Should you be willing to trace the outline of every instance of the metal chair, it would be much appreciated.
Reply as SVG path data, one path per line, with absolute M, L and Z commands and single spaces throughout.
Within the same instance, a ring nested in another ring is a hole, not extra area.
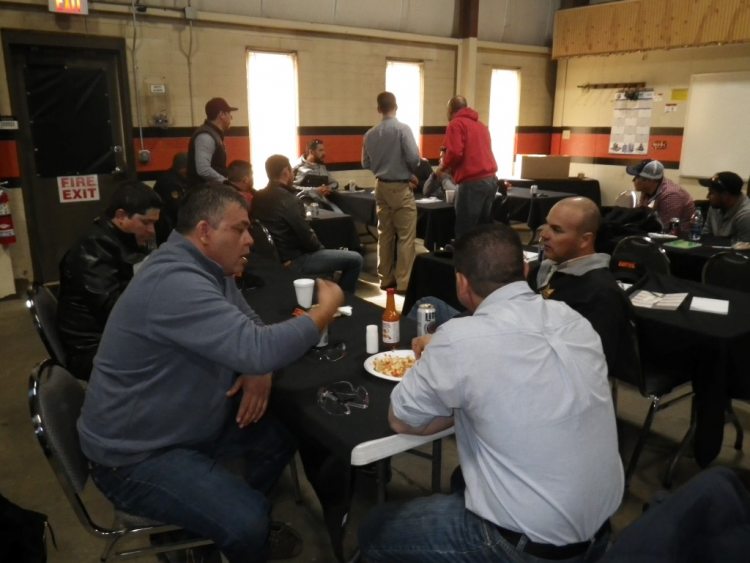
M 666 396 L 690 383 L 691 378 L 687 370 L 673 370 L 653 363 L 652 358 L 659 358 L 658 343 L 654 343 L 654 351 L 649 348 L 651 342 L 647 336 L 639 335 L 637 323 L 632 323 L 632 348 L 637 357 L 630 370 L 619 371 L 612 379 L 613 395 L 616 409 L 617 386 L 618 380 L 637 388 L 642 396 L 650 401 L 650 406 L 625 471 L 625 482 L 628 486 L 648 437 L 656 413 L 692 396 L 692 390 L 680 391 L 679 395 L 665 400 Z M 695 412 L 693 407 L 689 428 L 678 449 L 672 457 L 664 477 L 664 484 L 670 484 L 676 464 L 692 440 L 695 430 Z
M 627 190 L 620 193 L 614 202 L 613 207 L 635 208 L 638 204 L 639 196 L 638 192 L 634 190 Z
M 85 391 L 83 383 L 72 376 L 66 369 L 48 360 L 35 367 L 29 378 L 29 403 L 32 423 L 39 442 L 74 512 L 83 526 L 93 535 L 107 541 L 100 558 L 102 562 L 186 549 L 211 544 L 211 540 L 199 538 L 171 541 L 158 545 L 128 548 L 121 551 L 114 550 L 120 540 L 165 533 L 183 529 L 177 526 L 163 524 L 115 510 L 115 521 L 112 527 L 101 526 L 92 519 L 81 496 L 90 474 L 88 461 L 81 451 L 76 424 L 83 403 Z
M 647 237 L 639 236 L 629 236 L 620 240 L 612 253 L 610 261 L 610 269 L 615 277 L 620 281 L 634 283 L 649 273 L 655 273 L 668 275 L 670 271 L 670 262 L 665 251 Z
M 66 354 L 57 329 L 57 299 L 47 286 L 35 284 L 27 289 L 26 305 L 30 312 L 33 323 L 51 359 L 59 365 L 65 366 L 67 361 Z
M 750 292 L 750 256 L 733 251 L 729 251 L 716 254 L 709 259 L 704 265 L 702 272 L 702 279 L 703 283 L 746 292 Z
M 275 243 L 268 229 L 258 220 L 256 219 L 251 221 L 250 232 L 251 235 L 254 240 L 254 243 L 252 251 L 259 255 L 279 261 L 280 259 Z

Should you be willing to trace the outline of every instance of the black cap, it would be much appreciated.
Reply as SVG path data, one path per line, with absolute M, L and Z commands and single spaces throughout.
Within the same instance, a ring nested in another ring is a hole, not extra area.
M 744 182 L 740 176 L 733 172 L 729 171 L 716 173 L 713 177 L 704 179 L 699 179 L 699 184 L 715 191 L 726 192 L 734 195 L 738 195 L 741 193 Z
M 211 120 L 215 119 L 221 112 L 226 112 L 237 111 L 238 108 L 230 106 L 225 99 L 216 97 L 218 98 L 213 98 L 206 103 L 205 108 L 205 112 L 208 119 Z

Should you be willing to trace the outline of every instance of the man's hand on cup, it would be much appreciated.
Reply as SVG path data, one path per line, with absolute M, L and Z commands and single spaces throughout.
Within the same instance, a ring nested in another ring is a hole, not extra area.
M 318 278 L 317 281 L 318 306 L 312 309 L 309 314 L 320 330 L 328 325 L 332 320 L 339 307 L 344 304 L 344 295 L 339 285 L 334 282 Z

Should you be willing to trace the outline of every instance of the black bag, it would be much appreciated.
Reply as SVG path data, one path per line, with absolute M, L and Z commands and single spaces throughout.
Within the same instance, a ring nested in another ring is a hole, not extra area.
M 615 207 L 603 217 L 596 241 L 596 251 L 611 254 L 618 241 L 627 236 L 644 236 L 651 232 L 662 232 L 663 228 L 654 210 L 649 208 L 627 208 Z
M 22 508 L 0 495 L 0 561 L 19 563 L 45 563 L 47 559 L 46 542 L 46 533 L 48 526 L 47 515 Z M 54 536 L 51 532 L 51 537 L 55 545 Z

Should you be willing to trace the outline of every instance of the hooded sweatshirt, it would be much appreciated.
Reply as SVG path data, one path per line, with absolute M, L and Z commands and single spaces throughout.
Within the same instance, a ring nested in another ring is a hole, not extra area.
M 482 123 L 478 121 L 478 112 L 468 107 L 460 110 L 454 114 L 447 127 L 444 142 L 446 149 L 443 159 L 443 167 L 452 170 L 453 179 L 457 184 L 489 177 L 494 175 L 498 169 L 492 150 L 489 129 Z
M 266 327 L 245 301 L 232 278 L 225 276 L 220 265 L 204 255 L 187 239 L 173 231 L 167 242 L 154 252 L 134 278 L 113 309 L 103 334 L 78 426 L 82 450 L 90 460 L 101 465 L 115 467 L 136 463 L 158 452 L 175 447 L 210 447 L 234 415 L 236 404 L 225 396 L 239 374 L 263 374 L 280 368 L 296 360 L 319 340 L 318 330 L 311 318 L 304 316 Z

